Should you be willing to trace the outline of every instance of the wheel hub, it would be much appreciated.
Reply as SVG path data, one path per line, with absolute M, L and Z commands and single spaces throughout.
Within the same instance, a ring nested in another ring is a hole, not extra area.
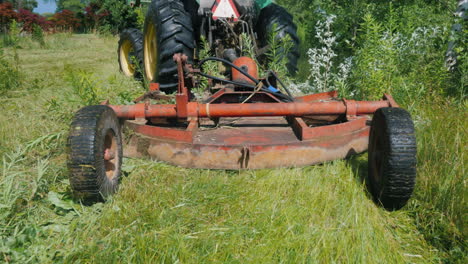
M 135 73 L 136 67 L 134 62 L 133 61 L 135 56 L 134 55 L 134 50 L 132 44 L 129 40 L 125 40 L 122 45 L 120 51 L 120 58 L 122 70 L 126 76 L 133 76 Z
M 106 133 L 106 135 L 104 141 L 104 164 L 107 178 L 111 181 L 115 178 L 117 169 L 119 165 L 118 163 L 119 161 L 116 136 L 115 135 L 114 131 L 110 130 Z
M 153 81 L 155 74 L 157 71 L 157 60 L 158 56 L 157 51 L 157 46 L 156 31 L 154 25 L 150 24 L 149 24 L 147 28 L 147 30 L 144 37 L 144 58 L 145 70 L 146 76 L 149 81 Z

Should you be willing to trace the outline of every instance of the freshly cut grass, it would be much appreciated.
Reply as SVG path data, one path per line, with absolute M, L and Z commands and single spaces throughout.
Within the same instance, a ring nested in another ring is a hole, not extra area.
M 67 261 L 77 260 L 101 263 L 122 262 L 180 262 L 185 263 L 218 262 L 261 263 L 278 262 L 295 263 L 308 262 L 335 262 L 378 263 L 384 259 L 390 263 L 414 262 L 425 263 L 430 262 L 434 256 L 408 216 L 404 212 L 389 213 L 378 207 L 368 198 L 358 175 L 345 160 L 302 169 L 286 169 L 232 172 L 226 171 L 183 169 L 143 160 L 125 160 L 130 175 L 124 179 L 119 192 L 103 209 L 102 215 L 92 223 L 75 230 L 77 238 L 68 238 L 59 246 L 70 245 L 61 251 Z

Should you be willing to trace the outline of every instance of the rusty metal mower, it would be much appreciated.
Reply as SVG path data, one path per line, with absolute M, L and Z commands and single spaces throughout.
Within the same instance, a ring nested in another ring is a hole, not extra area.
M 86 201 L 98 201 L 117 191 L 121 173 L 122 157 L 146 157 L 187 168 L 238 170 L 306 166 L 348 157 L 369 150 L 367 183 L 373 198 L 387 209 L 395 210 L 405 205 L 413 191 L 416 173 L 416 145 L 413 122 L 408 112 L 400 108 L 390 95 L 384 95 L 381 101 L 360 101 L 340 99 L 335 91 L 294 97 L 274 72 L 270 71 L 263 78 L 259 78 L 256 62 L 251 58 L 231 56 L 225 59 L 216 57 L 200 60 L 196 68 L 191 62 L 191 58 L 179 52 L 171 57 L 176 66 L 177 88 L 174 97 L 163 94 L 160 83 L 154 82 L 150 84 L 150 90 L 142 96 L 132 105 L 98 105 L 85 107 L 78 111 L 72 123 L 69 139 L 69 163 L 71 187 L 76 195 Z M 231 74 L 227 79 L 211 76 L 203 71 L 203 65 L 210 61 L 216 61 L 224 64 Z M 211 94 L 200 101 L 195 99 L 192 91 L 199 86 L 202 77 L 209 79 Z M 160 103 L 173 99 L 171 104 Z M 124 141 L 122 131 L 127 134 Z

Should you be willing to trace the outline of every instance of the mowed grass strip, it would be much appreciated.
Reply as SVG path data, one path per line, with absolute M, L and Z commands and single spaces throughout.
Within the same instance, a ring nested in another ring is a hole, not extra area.
M 212 262 L 266 263 L 275 262 L 297 263 L 306 262 L 338 262 L 379 263 L 383 260 L 390 263 L 413 262 L 430 262 L 432 257 L 429 249 L 415 229 L 410 218 L 403 213 L 389 213 L 377 207 L 367 196 L 358 176 L 344 160 L 302 169 L 286 169 L 232 172 L 228 171 L 183 169 L 144 160 L 125 160 L 133 169 L 123 182 L 119 193 L 104 208 L 101 216 L 87 229 L 76 230 L 77 237 L 67 242 L 74 245 L 67 260 L 87 260 L 93 262 L 150 262 L 154 261 L 191 263 Z

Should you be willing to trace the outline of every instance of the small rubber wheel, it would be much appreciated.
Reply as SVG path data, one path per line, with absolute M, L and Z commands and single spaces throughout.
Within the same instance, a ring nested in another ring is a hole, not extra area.
M 139 29 L 130 28 L 122 31 L 120 35 L 117 52 L 120 71 L 129 77 L 133 77 L 138 80 L 142 80 L 143 76 L 143 36 L 142 32 Z
M 173 58 L 174 54 L 181 53 L 188 57 L 187 63 L 192 64 L 193 62 L 195 44 L 194 43 L 194 34 L 191 16 L 184 8 L 182 0 L 152 0 L 145 18 L 144 31 L 144 66 L 146 79 L 151 82 L 156 82 L 160 84 L 160 89 L 165 92 L 172 92 L 176 91 L 178 84 L 178 78 L 177 65 Z
M 382 205 L 389 210 L 397 210 L 403 207 L 407 202 L 411 196 L 414 188 L 416 176 L 416 142 L 414 126 L 413 122 L 409 113 L 403 109 L 399 108 L 380 108 L 375 113 L 372 120 L 369 142 L 368 159 L 368 174 L 367 183 L 374 200 Z
M 72 122 L 70 133 L 68 139 L 68 163 L 70 182 L 75 197 L 85 202 L 92 203 L 102 201 L 110 195 L 117 191 L 121 173 L 122 155 L 122 140 L 119 122 L 115 112 L 110 107 L 101 105 L 83 107 L 76 114 Z
M 291 75 L 295 74 L 299 68 L 297 66 L 300 55 L 299 50 L 299 44 L 300 42 L 297 33 L 297 27 L 293 21 L 293 16 L 284 8 L 276 4 L 272 3 L 261 10 L 256 26 L 258 37 L 259 47 L 262 48 L 267 47 L 270 36 L 274 35 L 277 40 L 282 41 L 282 39 L 288 35 L 290 37 L 292 44 L 291 48 L 286 56 L 288 60 L 287 67 Z

